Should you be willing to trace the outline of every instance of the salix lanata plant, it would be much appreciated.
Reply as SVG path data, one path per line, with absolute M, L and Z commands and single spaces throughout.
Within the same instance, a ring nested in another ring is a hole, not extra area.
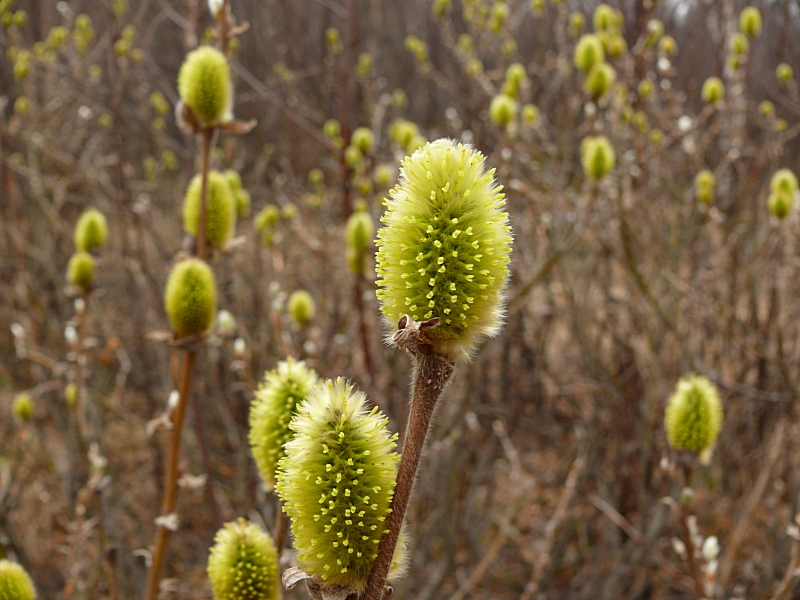
M 502 323 L 512 238 L 502 187 L 495 182 L 493 170 L 486 170 L 484 155 L 468 146 L 444 138 L 422 146 L 402 163 L 399 183 L 385 202 L 387 209 L 377 239 L 378 296 L 382 311 L 389 323 L 398 325 L 391 338 L 394 344 L 409 351 L 414 358 L 411 405 L 394 496 L 386 523 L 387 533 L 381 539 L 377 557 L 362 600 L 381 600 L 427 433 L 437 401 L 453 372 L 456 360 L 472 356 L 481 340 L 497 334 Z

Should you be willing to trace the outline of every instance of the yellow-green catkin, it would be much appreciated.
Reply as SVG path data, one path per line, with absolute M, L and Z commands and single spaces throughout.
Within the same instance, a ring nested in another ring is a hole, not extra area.
M 507 68 L 504 82 L 501 93 L 514 99 L 518 99 L 520 90 L 527 79 L 527 74 L 524 66 L 520 63 L 513 63 Z
M 297 290 L 289 296 L 287 303 L 287 310 L 294 323 L 299 326 L 304 326 L 310 323 L 314 317 L 316 308 L 314 300 L 310 293 L 304 290 Z
M 424 146 L 402 162 L 399 182 L 385 201 L 387 209 L 381 220 L 384 225 L 377 234 L 378 300 L 391 329 L 405 313 L 419 321 L 437 317 L 442 320 L 429 334 L 441 354 L 456 357 L 469 355 L 484 338 L 493 336 L 498 332 L 502 322 L 512 240 L 502 187 L 494 180 L 494 170 L 486 170 L 484 155 L 467 145 L 442 138 Z
M 351 145 L 356 147 L 363 154 L 368 154 L 372 149 L 374 137 L 372 131 L 366 127 L 359 127 L 354 130 L 351 136 Z
M 755 38 L 760 34 L 762 27 L 762 17 L 760 11 L 755 7 L 750 6 L 745 8 L 740 14 L 740 22 L 739 20 L 740 31 L 751 38 Z
M 697 200 L 704 204 L 709 205 L 714 201 L 716 180 L 713 172 L 707 169 L 699 172 L 695 178 L 695 193 Z
M 602 98 L 606 94 L 613 84 L 616 78 L 616 71 L 607 63 L 603 62 L 594 66 L 587 75 L 584 85 L 584 89 L 596 99 Z
M 341 378 L 334 382 L 329 380 L 315 386 L 299 407 L 290 426 L 295 435 L 285 446 L 286 455 L 279 463 L 277 491 L 289 516 L 300 566 L 329 585 L 339 585 L 360 592 L 364 589 L 382 537 L 386 533 L 385 524 L 394 490 L 399 455 L 394 451 L 397 435 L 389 432 L 386 417 L 375 408 L 370 409 L 365 395 Z M 399 572 L 404 564 L 405 546 L 398 544 L 394 562 Z M 390 579 L 399 573 L 390 572 Z
M 577 68 L 584 72 L 589 72 L 595 66 L 605 61 L 605 52 L 603 44 L 599 36 L 592 34 L 586 34 L 581 37 L 576 46 L 574 57 L 574 63 Z
M 793 68 L 789 64 L 785 63 L 780 63 L 776 69 L 776 76 L 779 81 L 783 83 L 787 83 L 793 79 Z
M 236 521 L 227 523 L 215 534 L 214 545 L 210 550 L 207 569 L 215 600 L 278 600 L 280 596 L 280 580 L 278 564 L 278 553 L 272 538 L 257 525 L 240 518 Z
M 77 404 L 78 392 L 78 388 L 76 384 L 71 382 L 65 386 L 64 393 L 64 397 L 66 405 L 70 408 L 74 408 Z
M 374 223 L 369 213 L 365 210 L 358 210 L 353 213 L 348 220 L 345 233 L 348 264 L 352 272 L 357 275 L 364 275 L 366 268 L 366 259 L 369 247 L 373 238 L 375 230 Z
M 777 218 L 781 220 L 787 217 L 794 203 L 795 195 L 798 189 L 798 179 L 790 169 L 780 169 L 772 177 L 770 183 L 770 194 L 768 198 L 767 205 L 770 212 Z
M 35 588 L 30 577 L 23 567 L 18 564 L 2 559 L 0 562 L 0 600 L 35 600 L 37 596 Z
M 276 472 L 279 460 L 285 455 L 284 446 L 291 438 L 293 434 L 289 427 L 289 423 L 295 414 L 297 405 L 304 400 L 317 381 L 317 373 L 302 361 L 297 361 L 291 357 L 279 362 L 275 369 L 266 373 L 263 381 L 256 391 L 250 407 L 249 424 L 249 440 L 251 449 L 265 488 L 272 491 L 276 482 Z
M 702 455 L 710 452 L 720 431 L 723 415 L 723 410 L 716 386 L 710 380 L 701 376 L 691 375 L 681 379 L 678 383 L 675 391 L 668 401 L 665 413 L 665 429 L 670 446 L 674 449 L 691 451 Z
M 26 393 L 20 393 L 14 399 L 12 405 L 12 412 L 14 416 L 18 421 L 23 422 L 27 421 L 32 417 L 34 405 L 32 397 Z M 0 600 L 2 600 L 2 596 L 0 596 Z
M 503 127 L 507 126 L 515 120 L 517 113 L 517 102 L 511 97 L 501 93 L 492 100 L 489 111 L 490 119 L 494 124 Z
M 613 8 L 607 4 L 598 5 L 593 14 L 593 24 L 596 32 L 612 32 L 616 30 L 617 24 L 616 14 Z
M 597 180 L 601 179 L 610 173 L 615 165 L 616 158 L 614 148 L 605 136 L 603 136 L 585 138 L 582 142 L 581 147 L 581 156 L 583 168 L 586 175 Z
M 213 273 L 207 263 L 197 258 L 191 258 L 180 262 L 173 267 L 168 279 L 165 292 L 165 309 L 177 338 L 191 335 L 200 335 L 209 329 L 213 322 L 216 312 L 216 291 Z
M 211 247 L 219 249 L 225 245 L 232 237 L 236 220 L 236 203 L 227 177 L 214 169 L 208 172 L 206 210 L 206 241 Z M 185 231 L 196 237 L 199 230 L 200 206 L 200 197 L 202 182 L 200 173 L 191 180 L 186 192 L 183 208 L 183 221 Z
M 80 288 L 84 291 L 90 291 L 94 280 L 94 275 L 95 263 L 92 255 L 84 251 L 78 251 L 72 255 L 68 263 L 67 272 L 69 282 L 76 287 Z
M 711 77 L 706 80 L 703 85 L 701 95 L 704 101 L 710 104 L 713 104 L 723 99 L 725 94 L 725 88 L 722 80 L 716 77 Z
M 229 66 L 225 57 L 220 51 L 208 46 L 203 46 L 188 54 L 179 72 L 178 83 L 179 94 L 184 103 L 191 108 L 201 125 L 208 127 L 220 124 L 231 120 L 232 100 Z
M 76 224 L 74 232 L 74 244 L 77 249 L 83 251 L 89 251 L 105 244 L 108 233 L 108 228 L 105 216 L 98 209 L 89 209 L 82 214 Z

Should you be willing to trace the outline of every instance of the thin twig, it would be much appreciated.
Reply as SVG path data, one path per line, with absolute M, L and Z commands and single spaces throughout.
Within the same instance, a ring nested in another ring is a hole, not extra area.
M 190 394 L 196 355 L 196 350 L 192 349 L 186 352 L 183 363 L 179 392 L 179 399 L 172 418 L 173 425 L 171 434 L 167 465 L 166 483 L 161 512 L 162 520 L 170 517 L 174 510 L 177 497 L 178 485 L 178 461 L 180 453 L 182 427 Z M 157 536 L 151 569 L 148 578 L 146 600 L 156 600 L 158 596 L 160 577 L 160 571 L 163 563 L 170 532 L 170 528 L 162 521 L 158 526 Z

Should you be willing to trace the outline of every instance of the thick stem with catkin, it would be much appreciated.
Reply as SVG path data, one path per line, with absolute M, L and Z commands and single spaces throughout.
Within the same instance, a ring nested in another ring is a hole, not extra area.
M 172 418 L 172 428 L 167 462 L 166 483 L 161 511 L 162 519 L 168 518 L 173 512 L 176 504 L 178 487 L 178 465 L 181 443 L 181 433 L 190 394 L 196 356 L 196 350 L 192 349 L 186 352 L 182 367 L 178 404 L 175 408 Z M 146 600 L 157 600 L 161 568 L 164 560 L 170 529 L 163 522 L 158 525 L 156 542 L 152 560 L 152 564 L 148 579 Z
M 454 371 L 454 363 L 448 359 L 435 353 L 434 347 L 423 343 L 415 348 L 407 346 L 415 357 L 412 386 L 411 408 L 407 425 L 394 495 L 390 506 L 391 512 L 385 521 L 388 532 L 383 536 L 379 545 L 377 557 L 361 600 L 382 600 L 385 584 L 415 479 L 427 435 L 438 399 Z M 424 332 L 420 332 L 420 337 L 424 337 Z

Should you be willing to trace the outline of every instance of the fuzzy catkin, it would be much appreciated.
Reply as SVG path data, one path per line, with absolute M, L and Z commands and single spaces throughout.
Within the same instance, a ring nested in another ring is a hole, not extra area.
M 280 586 L 278 566 L 278 553 L 271 537 L 257 525 L 240 518 L 236 521 L 227 523 L 216 533 L 214 546 L 210 549 L 207 571 L 212 584 L 212 591 L 216 600 L 278 600 L 280 596 Z
M 670 397 L 665 413 L 665 427 L 669 443 L 672 448 L 686 450 L 700 454 L 710 451 L 720 431 L 723 416 L 723 412 L 720 399 L 715 385 L 705 377 L 692 375 L 678 381 L 674 394 Z
M 0 562 L 0 600 L 35 600 L 37 595 L 33 584 L 27 572 L 18 564 L 2 559 Z
M 303 401 L 317 381 L 317 373 L 303 362 L 290 357 L 283 361 L 279 362 L 275 369 L 266 373 L 264 381 L 257 389 L 250 407 L 249 424 L 249 440 L 252 452 L 266 489 L 270 490 L 274 488 L 276 481 L 276 470 L 280 459 L 285 455 L 284 444 L 293 437 L 289 425 L 296 412 L 297 405 Z
M 229 68 L 226 58 L 220 51 L 208 46 L 203 46 L 191 52 L 186 58 L 180 70 L 178 78 L 178 88 L 181 98 L 191 109 L 201 125 L 208 127 L 231 120 L 231 88 Z
M 226 244 L 232 236 L 235 227 L 236 217 L 236 202 L 227 177 L 215 170 L 210 170 L 208 174 L 206 208 L 206 241 L 213 248 L 220 248 Z M 192 180 L 188 186 L 184 200 L 183 211 L 184 228 L 186 232 L 196 237 L 199 230 L 200 206 L 200 198 L 202 183 L 201 175 L 197 174 Z
M 108 234 L 108 228 L 105 216 L 99 211 L 95 209 L 89 209 L 82 214 L 76 224 L 74 232 L 74 243 L 77 250 L 84 251 L 88 251 L 100 246 L 104 245 Z
M 397 435 L 391 435 L 386 426 L 388 419 L 376 408 L 369 410 L 365 394 L 354 390 L 352 385 L 340 378 L 334 382 L 329 380 L 315 386 L 300 406 L 290 426 L 296 435 L 285 445 L 286 456 L 279 463 L 277 491 L 289 516 L 301 567 L 328 584 L 336 584 L 363 591 L 376 556 L 381 537 L 385 534 L 385 522 L 393 494 L 399 455 L 394 451 Z M 393 563 L 402 568 L 404 548 L 400 543 Z
M 216 291 L 214 277 L 210 268 L 204 261 L 194 258 L 190 258 L 175 265 L 168 278 L 165 293 L 165 308 L 171 324 L 178 338 L 190 335 L 198 335 L 203 333 L 212 325 L 216 312 Z
M 381 304 L 381 310 L 392 328 L 405 313 L 417 321 L 440 317 L 440 324 L 429 332 L 440 353 L 456 358 L 470 354 L 481 340 L 496 334 L 502 322 L 512 239 L 502 188 L 494 179 L 494 170 L 486 170 L 484 155 L 468 146 L 444 138 L 426 145 L 402 162 L 399 182 L 385 201 L 387 209 L 381 220 L 384 224 L 377 234 L 377 296 Z
M 88 292 L 91 288 L 94 280 L 94 273 L 95 263 L 92 255 L 84 251 L 77 251 L 70 259 L 68 263 L 67 270 L 68 279 L 71 284 Z

